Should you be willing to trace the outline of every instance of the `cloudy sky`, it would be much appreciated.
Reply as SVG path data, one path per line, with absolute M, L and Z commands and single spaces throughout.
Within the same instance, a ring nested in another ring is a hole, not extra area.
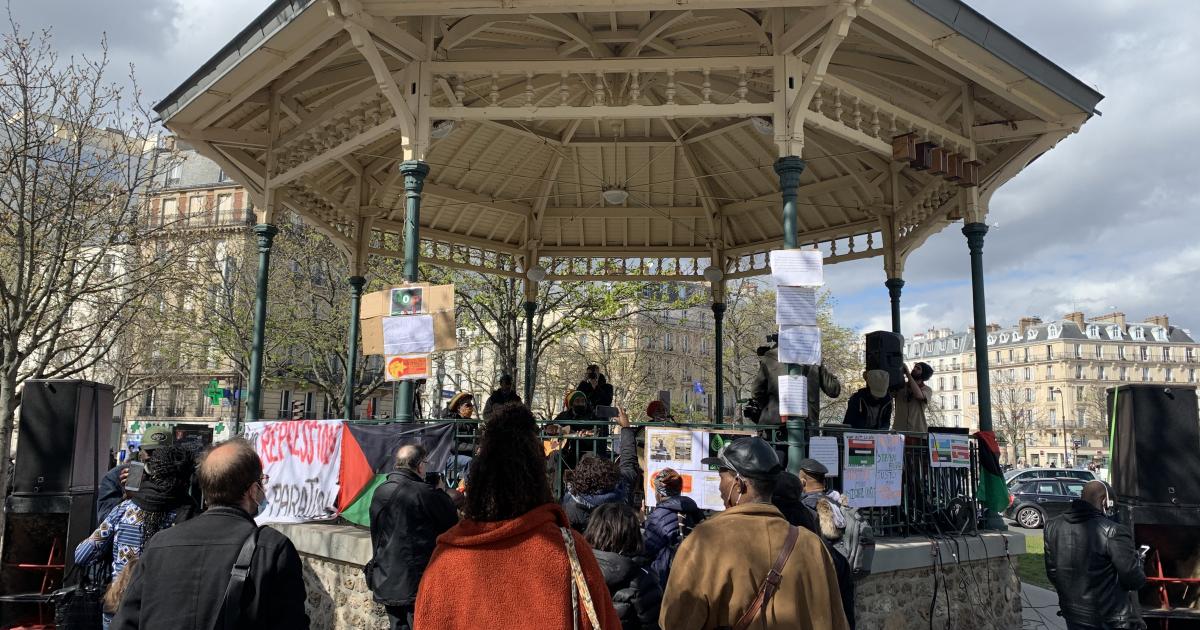
M 1054 318 L 1074 309 L 1097 315 L 1113 306 L 1135 319 L 1166 312 L 1174 324 L 1200 331 L 1200 294 L 1195 285 L 1200 256 L 1197 228 L 1200 214 L 1200 72 L 1200 2 L 1168 3 L 1164 0 L 968 0 L 972 6 L 1105 95 L 1098 108 L 1104 113 L 1028 168 L 993 197 L 985 255 L 989 319 L 1007 324 L 1026 314 Z M 11 0 L 11 11 L 26 29 L 53 26 L 57 46 L 62 53 L 95 53 L 101 34 L 107 34 L 111 56 L 119 71 L 132 62 L 146 98 L 157 101 L 215 52 L 269 3 L 263 0 Z M 966 242 L 957 224 L 934 236 L 907 261 L 903 328 L 910 333 L 936 326 L 964 329 L 972 314 Z M 842 323 L 866 330 L 890 327 L 882 260 L 865 260 L 830 267 L 826 279 L 836 298 L 836 316 Z

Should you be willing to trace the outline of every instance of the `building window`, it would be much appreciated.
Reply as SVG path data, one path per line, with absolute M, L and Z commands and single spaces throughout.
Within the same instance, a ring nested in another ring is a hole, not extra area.
M 1173 381 L 1173 368 L 1167 367 L 1165 370 L 1165 381 L 1169 383 Z
M 1009 348 L 1008 353 L 1008 358 L 1010 362 L 1014 360 L 1014 349 Z
M 956 370 L 959 368 L 958 359 L 959 358 L 953 358 L 951 362 L 951 369 Z M 1190 350 L 1189 348 L 1189 361 L 1190 359 Z
M 941 391 L 945 389 L 944 377 L 939 377 L 938 380 L 937 384 L 937 388 L 940 392 Z
M 1078 427 L 1082 427 L 1084 424 L 1084 409 L 1079 409 L 1077 410 L 1075 426 Z
M 1098 374 L 1097 378 L 1102 381 L 1107 379 L 1106 368 L 1105 366 L 1100 366 L 1096 369 L 1098 369 Z
M 1057 409 L 1049 409 L 1049 423 L 1051 427 L 1055 427 L 1057 424 Z
M 976 402 L 976 392 L 969 392 L 969 405 L 974 407 L 977 403 Z
M 1009 368 L 1008 371 L 1008 378 L 1010 382 L 1014 382 L 1016 380 L 1015 369 L 1013 368 Z
M 1024 381 L 1028 381 L 1032 379 L 1032 368 L 1028 367 L 1024 367 Z
M 1034 401 L 1033 391 L 1032 388 L 1025 388 L 1024 392 L 1025 396 L 1025 402 L 1029 403 Z
M 1075 401 L 1077 404 L 1083 402 L 1084 398 L 1084 387 L 1080 386 L 1075 386 Z
M 1140 360 L 1144 362 L 1149 360 L 1149 355 L 1147 346 L 1140 346 L 1139 351 L 1140 356 Z
M 1126 367 L 1123 366 L 1119 368 L 1119 380 L 1122 381 L 1128 380 L 1128 375 Z
M 952 377 L 952 387 L 955 391 L 956 390 L 960 389 L 960 385 L 959 376 L 956 375 Z
M 1195 360 L 1194 352 L 1193 348 L 1190 347 L 1185 349 L 1185 353 L 1186 361 L 1191 362 Z
M 1046 365 L 1046 377 L 1048 380 L 1054 378 L 1054 365 Z
M 953 416 L 954 427 L 960 427 L 961 425 L 961 417 L 958 413 Z
M 1103 354 L 1102 349 L 1103 349 L 1102 345 L 1098 344 L 1096 344 L 1094 348 L 1095 348 L 1095 357 L 1098 358 L 1102 358 Z
M 230 181 L 231 178 L 228 175 L 224 170 L 220 168 L 218 176 L 218 182 L 225 182 Z
M 1084 365 L 1075 365 L 1075 379 L 1084 379 Z
M 958 394 L 954 394 L 953 397 L 953 408 L 955 409 L 959 409 L 960 407 L 960 397 Z
M 669 331 L 664 334 L 664 349 L 669 351 L 673 349 L 672 339 L 672 335 Z
M 1196 370 L 1193 368 L 1189 368 L 1189 375 L 1188 380 L 1192 383 L 1197 383 Z
M 1082 346 L 1079 344 L 1074 344 L 1074 358 L 1078 359 L 1082 358 Z
M 1118 355 L 1120 360 L 1127 360 L 1126 347 L 1122 345 L 1118 347 Z
M 216 223 L 228 222 L 232 222 L 233 200 L 233 194 L 222 194 L 217 196 L 217 214 Z
M 188 203 L 188 225 L 197 225 L 203 222 L 205 211 L 205 196 L 196 195 L 189 198 Z
M 1163 361 L 1171 361 L 1172 357 L 1171 348 L 1169 347 L 1163 347 L 1162 349 Z
M 180 182 L 182 173 L 182 163 L 176 163 L 171 166 L 167 172 L 165 184 L 168 186 L 176 185 Z
M 1150 382 L 1150 369 L 1145 367 L 1142 370 L 1142 382 Z
M 945 407 L 945 399 L 944 395 L 939 395 L 938 402 L 938 407 L 944 409 Z
M 1048 401 L 1053 402 L 1056 400 L 1056 389 L 1052 386 L 1048 388 L 1048 395 L 1047 397 Z
M 1047 346 L 1046 344 L 1046 356 L 1048 360 L 1054 359 L 1053 346 L 1048 344 Z
M 1026 347 L 1022 349 L 1023 361 L 1028 362 L 1029 360 L 1029 349 L 1030 348 Z

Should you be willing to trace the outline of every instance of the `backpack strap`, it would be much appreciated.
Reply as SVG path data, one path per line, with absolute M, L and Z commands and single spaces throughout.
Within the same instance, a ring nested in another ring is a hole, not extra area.
M 795 526 L 789 526 L 789 530 L 781 550 L 774 564 L 759 588 L 756 598 L 734 626 L 734 630 L 746 630 L 760 615 L 778 589 L 782 579 L 782 572 L 796 545 L 799 535 L 799 528 Z
M 216 621 L 215 630 L 234 630 L 238 627 L 241 615 L 243 591 L 256 548 L 259 535 L 265 525 L 254 529 L 244 542 L 230 571 L 230 578 Z

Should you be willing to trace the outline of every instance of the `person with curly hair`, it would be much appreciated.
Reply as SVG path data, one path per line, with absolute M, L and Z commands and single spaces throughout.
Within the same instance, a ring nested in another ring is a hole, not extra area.
M 171 445 L 157 448 L 145 464 L 145 473 L 141 488 L 111 510 L 99 527 L 75 548 L 74 563 L 83 566 L 97 564 L 111 557 L 111 580 L 116 584 L 129 563 L 139 557 L 149 540 L 158 532 L 188 519 L 198 511 L 188 492 L 195 467 L 194 460 L 189 452 L 178 446 Z M 102 626 L 107 629 L 115 612 L 106 610 L 102 614 Z
M 441 535 L 418 588 L 415 613 L 415 627 L 453 630 L 486 627 L 493 630 L 536 628 L 556 629 L 617 630 L 621 628 L 602 572 L 584 537 L 570 529 L 566 514 L 554 501 L 544 467 L 544 456 L 533 414 L 522 404 L 499 407 L 485 426 L 479 451 L 469 471 L 464 519 Z
M 597 507 L 589 520 L 585 536 L 591 546 L 602 571 L 624 630 L 652 630 L 658 628 L 658 619 L 663 592 L 658 581 L 649 570 L 637 511 L 631 506 L 621 503 L 609 503 Z
M 564 473 L 566 485 L 562 500 L 562 506 L 568 517 L 572 527 L 581 532 L 585 532 L 591 513 L 600 506 L 609 503 L 627 503 L 630 487 L 623 479 L 617 463 L 597 457 L 591 454 L 584 454 L 575 469 Z

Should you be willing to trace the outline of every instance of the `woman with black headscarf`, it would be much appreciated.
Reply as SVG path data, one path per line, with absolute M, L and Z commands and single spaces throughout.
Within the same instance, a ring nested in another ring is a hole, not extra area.
M 111 560 L 111 578 L 114 583 L 130 561 L 138 558 L 152 536 L 157 532 L 188 519 L 196 513 L 196 506 L 189 494 L 190 481 L 194 470 L 194 462 L 189 452 L 177 446 L 166 446 L 155 450 L 145 465 L 145 474 L 140 488 L 111 511 L 96 531 L 78 545 L 74 555 L 74 562 L 82 567 Z M 103 626 L 107 629 L 115 610 L 102 612 Z

